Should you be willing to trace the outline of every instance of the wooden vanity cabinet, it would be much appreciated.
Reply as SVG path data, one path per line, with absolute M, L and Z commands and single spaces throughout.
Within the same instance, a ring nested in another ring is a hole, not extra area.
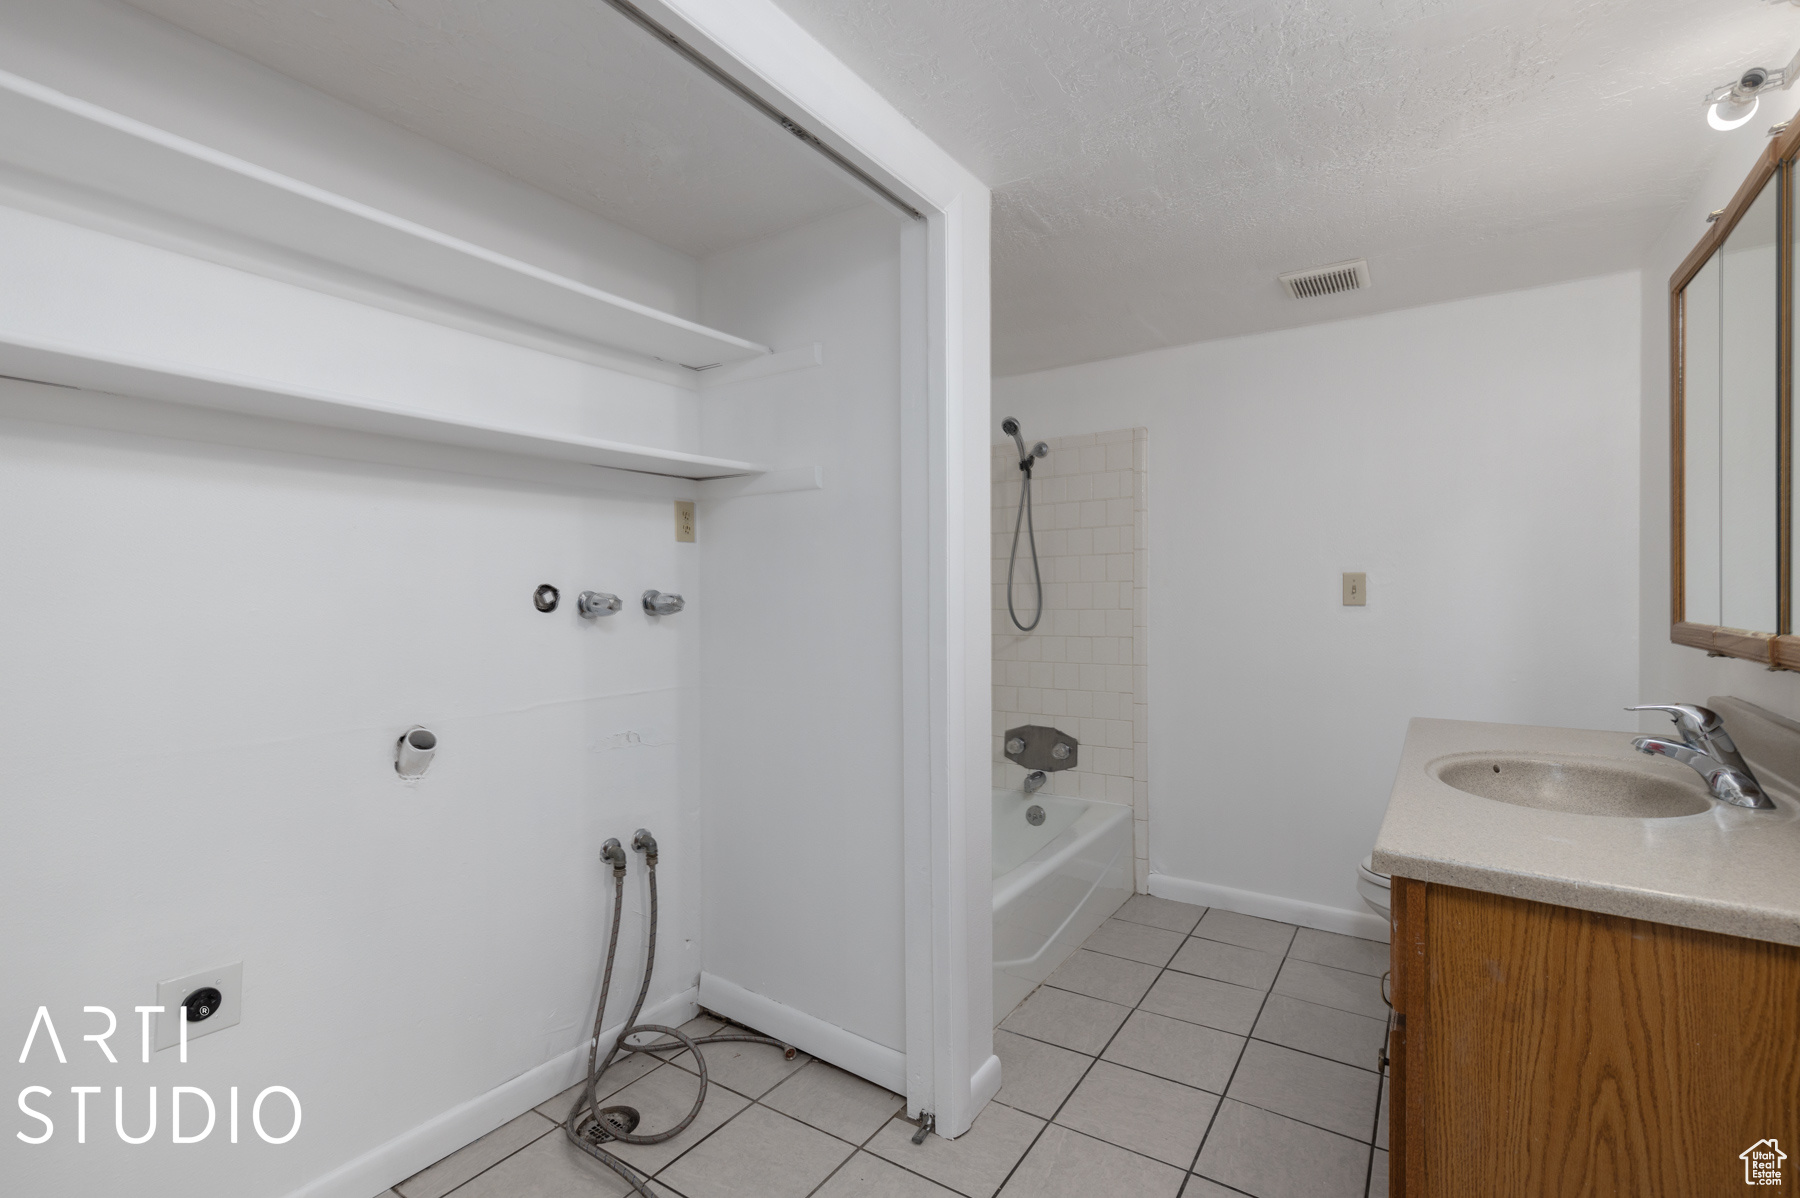
M 1717 1195 L 1800 1194 L 1800 949 L 1396 877 L 1392 881 L 1390 1195 L 1400 1198 L 1707 1198 Z M 1780 1187 L 1747 1187 L 1741 1152 L 1771 1137 L 1788 1153 Z

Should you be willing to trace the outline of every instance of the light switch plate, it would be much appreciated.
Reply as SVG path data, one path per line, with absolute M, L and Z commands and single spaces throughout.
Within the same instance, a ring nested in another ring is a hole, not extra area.
M 675 541 L 691 543 L 696 541 L 695 505 L 693 501 L 684 501 L 678 500 L 674 503 L 676 531 Z
M 243 964 L 239 962 L 158 983 L 156 1004 L 165 1009 L 157 1016 L 154 1046 L 157 1051 L 176 1047 L 179 1042 L 180 1005 L 183 999 L 196 990 L 209 986 L 220 990 L 221 1000 L 218 1010 L 204 1021 L 189 1023 L 187 1034 L 189 1041 L 240 1023 Z
M 1346 606 L 1366 606 L 1367 592 L 1367 575 L 1362 572 L 1347 572 L 1342 575 L 1342 604 Z

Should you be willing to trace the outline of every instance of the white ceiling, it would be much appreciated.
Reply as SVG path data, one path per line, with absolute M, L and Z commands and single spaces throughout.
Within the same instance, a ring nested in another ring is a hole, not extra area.
M 1701 95 L 1751 65 L 1782 66 L 1800 44 L 1800 9 L 1755 0 L 777 0 L 808 30 L 995 190 L 994 371 L 1006 374 L 1630 268 L 1693 192 L 1723 138 L 1704 124 Z M 1365 293 L 1306 301 L 1284 299 L 1277 273 L 1367 256 L 1374 285 Z
M 134 5 L 325 92 L 694 257 L 736 246 L 868 201 L 869 195 L 821 158 L 599 0 L 128 0 Z

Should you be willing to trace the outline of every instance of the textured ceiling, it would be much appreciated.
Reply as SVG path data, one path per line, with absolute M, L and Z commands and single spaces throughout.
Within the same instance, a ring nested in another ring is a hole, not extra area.
M 867 201 L 867 194 L 822 159 L 598 0 L 132 0 L 132 4 L 325 92 L 692 256 L 739 245 Z
M 1800 44 L 1800 11 L 1786 4 L 1739 0 L 777 0 L 808 30 L 995 190 L 994 370 L 1006 374 L 1635 267 L 1698 183 L 1723 138 L 1705 127 L 1700 96 L 1750 65 L 1782 66 Z M 1373 287 L 1355 295 L 1294 302 L 1274 282 L 1278 273 L 1356 257 L 1369 258 Z

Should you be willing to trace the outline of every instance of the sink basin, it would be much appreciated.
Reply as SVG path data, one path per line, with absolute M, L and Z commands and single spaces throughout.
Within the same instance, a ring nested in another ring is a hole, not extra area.
M 1709 810 L 1713 804 L 1696 777 L 1694 784 L 1661 776 L 1651 770 L 1602 759 L 1564 758 L 1497 754 L 1474 754 L 1451 757 L 1434 764 L 1433 772 L 1440 781 L 1469 794 L 1519 806 L 1567 813 L 1632 818 L 1670 818 L 1698 814 Z

